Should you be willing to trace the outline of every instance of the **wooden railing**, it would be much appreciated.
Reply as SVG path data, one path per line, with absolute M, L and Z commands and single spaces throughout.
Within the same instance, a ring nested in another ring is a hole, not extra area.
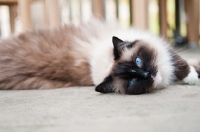
M 58 24 L 69 22 L 74 22 L 78 21 L 73 19 L 77 14 L 74 15 L 74 7 L 73 3 L 76 3 L 75 7 L 78 6 L 80 15 L 79 21 L 81 21 L 83 17 L 83 14 L 85 14 L 85 10 L 83 6 L 87 1 L 91 5 L 86 8 L 91 8 L 90 14 L 101 19 L 109 19 L 108 13 L 111 9 L 109 4 L 112 3 L 112 6 L 114 6 L 113 13 L 112 15 L 116 18 L 120 20 L 125 15 L 129 17 L 125 20 L 128 24 L 138 28 L 148 30 L 149 20 L 152 19 L 149 15 L 149 11 L 148 7 L 150 2 L 155 0 L 0 0 L 0 5 L 8 5 L 10 10 L 10 18 L 11 32 L 15 32 L 14 21 L 17 15 L 19 16 L 22 24 L 22 31 L 25 31 L 29 29 L 33 28 L 31 17 L 31 12 L 30 5 L 36 1 L 41 1 L 44 7 L 43 11 L 44 21 L 45 25 L 50 27 L 60 25 Z M 199 39 L 199 0 L 185 0 L 185 4 L 187 17 L 187 36 L 190 43 L 197 43 Z M 159 12 L 159 19 L 158 23 L 161 35 L 168 40 L 168 18 L 169 18 L 167 10 L 167 0 L 157 0 Z M 67 18 L 63 19 L 62 13 L 67 11 L 62 11 L 63 7 L 64 9 L 63 2 L 67 3 L 67 10 L 68 14 Z M 123 2 L 126 2 L 126 9 L 122 8 Z M 16 6 L 18 8 L 18 14 Z M 180 0 L 174 0 L 177 1 L 182 1 Z M 125 12 L 123 15 L 122 12 Z

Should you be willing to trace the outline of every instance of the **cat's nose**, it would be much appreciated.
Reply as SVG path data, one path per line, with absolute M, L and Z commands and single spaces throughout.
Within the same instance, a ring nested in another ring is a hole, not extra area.
M 149 76 L 151 74 L 148 72 L 144 72 L 143 75 L 143 76 L 146 80 Z

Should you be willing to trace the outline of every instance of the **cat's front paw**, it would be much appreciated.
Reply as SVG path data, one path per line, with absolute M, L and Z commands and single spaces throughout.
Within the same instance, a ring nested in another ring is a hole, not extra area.
M 192 65 L 191 67 L 190 65 L 190 72 L 187 77 L 186 77 L 182 80 L 186 83 L 191 84 L 197 84 L 198 82 L 198 74 Z

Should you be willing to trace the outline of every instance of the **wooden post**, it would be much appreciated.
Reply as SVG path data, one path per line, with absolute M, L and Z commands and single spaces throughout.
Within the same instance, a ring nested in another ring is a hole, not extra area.
M 22 24 L 22 30 L 24 31 L 29 29 L 32 27 L 31 24 L 32 26 L 31 21 L 31 17 L 30 4 L 30 0 L 18 0 L 19 10 L 19 12 Z
M 167 7 L 166 2 L 166 0 L 159 0 L 159 17 L 160 29 L 160 33 L 166 40 L 168 38 L 167 33 L 167 12 L 166 5 Z
M 103 0 L 94 0 L 92 1 L 93 3 L 92 7 L 93 5 L 93 8 L 94 16 L 100 19 L 104 18 L 104 13 Z
M 18 0 L 0 0 L 0 5 L 11 5 L 19 3 L 18 2 Z
M 187 36 L 191 47 L 196 47 L 199 39 L 199 0 L 185 0 L 185 8 L 187 16 Z
M 44 0 L 42 0 L 43 8 L 43 21 L 46 26 L 47 26 L 51 25 L 49 23 L 48 10 L 47 11 L 48 8 L 46 6 L 46 1 Z
M 134 20 L 132 20 L 134 27 L 139 28 L 144 30 L 148 29 L 148 0 L 132 0 L 132 19 Z
M 15 31 L 15 20 L 17 16 L 17 5 L 15 4 L 9 6 L 10 22 L 11 32 L 12 33 L 16 32 Z
M 59 5 L 59 1 L 57 0 L 45 0 L 46 10 L 48 16 L 49 24 L 52 28 L 54 26 L 60 25 L 60 14 Z

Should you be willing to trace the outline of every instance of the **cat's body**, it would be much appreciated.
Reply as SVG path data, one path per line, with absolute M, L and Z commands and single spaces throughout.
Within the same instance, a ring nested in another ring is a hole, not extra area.
M 170 49 L 169 45 L 161 39 L 146 32 L 139 31 L 134 29 L 124 30 L 97 20 L 94 20 L 88 23 L 83 23 L 78 26 L 70 25 L 53 29 L 37 30 L 27 32 L 4 40 L 0 40 L 0 89 L 43 89 L 58 88 L 72 86 L 79 86 L 98 85 L 95 90 L 103 93 L 116 92 L 131 94 L 138 94 L 143 93 L 155 88 L 165 87 L 169 84 L 176 78 L 183 80 L 187 83 L 195 84 L 198 80 L 198 76 L 197 72 L 175 53 Z

